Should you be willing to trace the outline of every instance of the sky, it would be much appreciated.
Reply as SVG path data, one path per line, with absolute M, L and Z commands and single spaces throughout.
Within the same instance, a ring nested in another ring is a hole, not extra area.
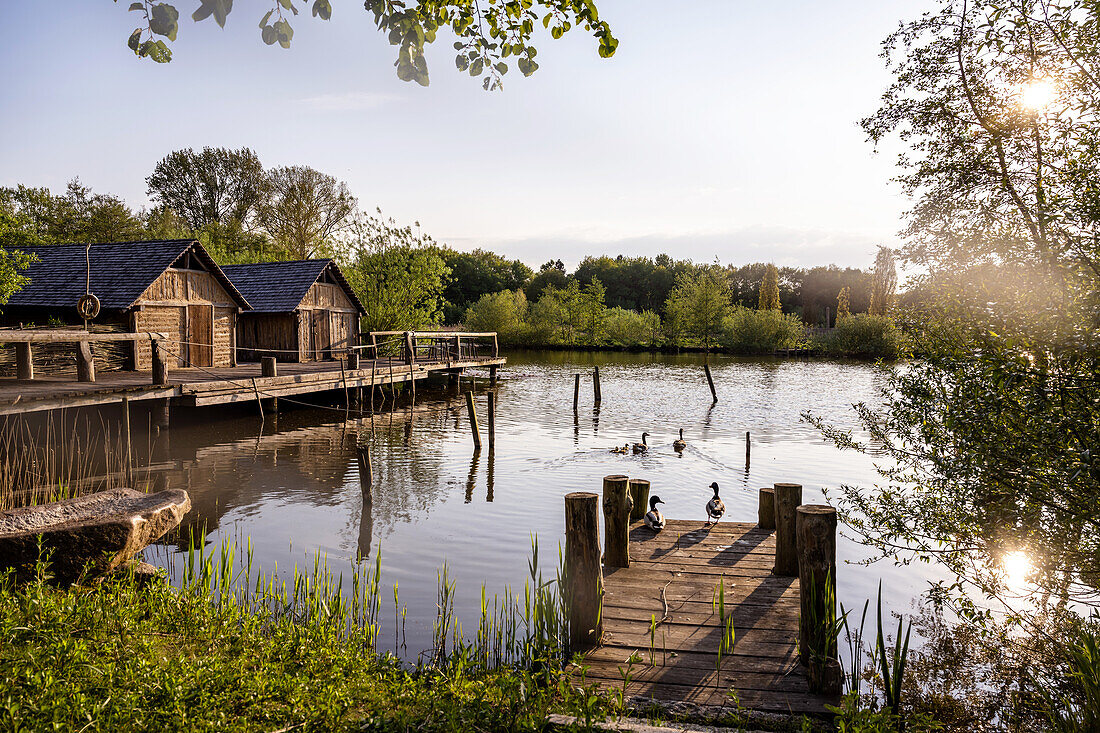
M 787 2 L 596 0 L 621 45 L 611 60 L 598 57 L 596 41 L 579 29 L 556 41 L 543 34 L 537 42 L 540 70 L 530 78 L 509 72 L 502 92 L 488 92 L 454 67 L 453 39 L 443 34 L 428 52 L 431 86 L 400 82 L 392 65 L 396 55 L 358 0 L 335 0 L 328 23 L 310 17 L 308 0 L 295 0 L 301 10 L 290 50 L 263 45 L 257 25 L 269 0 L 237 0 L 225 28 L 189 19 L 199 0 L 174 0 L 182 15 L 172 63 L 160 65 L 133 56 L 125 41 L 137 23 L 125 0 L 45 0 L 0 4 L 0 185 L 45 186 L 59 192 L 74 176 L 98 192 L 114 193 L 136 208 L 150 204 L 144 181 L 158 160 L 175 149 L 206 146 L 251 147 L 266 166 L 307 164 L 345 181 L 361 202 L 459 249 L 487 248 L 535 266 L 554 258 L 573 266 L 586 255 L 669 255 L 701 262 L 871 266 L 877 245 L 896 246 L 907 201 L 894 183 L 896 150 L 874 151 L 857 122 L 873 112 L 890 79 L 879 56 L 881 39 L 925 6 L 916 0 L 791 0 Z

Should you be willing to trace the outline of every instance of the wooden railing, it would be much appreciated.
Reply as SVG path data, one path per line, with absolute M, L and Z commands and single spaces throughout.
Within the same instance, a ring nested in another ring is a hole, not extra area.
M 167 384 L 167 364 L 158 341 L 168 338 L 167 334 L 152 332 L 92 332 L 82 331 L 15 329 L 8 330 L 0 329 L 0 344 L 10 343 L 15 345 L 16 357 L 16 377 L 21 380 L 34 380 L 33 348 L 35 344 L 73 343 L 75 347 L 78 380 L 84 382 L 96 382 L 95 362 L 91 347 L 91 343 L 128 341 L 133 344 L 131 367 L 136 372 L 139 344 L 148 340 L 152 346 L 152 369 L 153 385 Z
M 402 358 L 407 365 L 418 361 L 443 362 L 448 363 L 482 358 L 486 350 L 493 359 L 499 357 L 499 346 L 496 332 L 411 331 L 375 331 L 361 334 L 362 345 L 356 348 L 363 350 L 368 358 L 378 358 L 380 348 L 398 343 Z

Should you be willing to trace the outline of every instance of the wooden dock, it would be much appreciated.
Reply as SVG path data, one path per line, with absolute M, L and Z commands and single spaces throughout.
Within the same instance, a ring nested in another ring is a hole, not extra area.
M 630 568 L 603 567 L 602 645 L 589 652 L 576 673 L 608 690 L 621 691 L 629 665 L 629 680 L 624 688 L 627 699 L 651 699 L 662 703 L 685 702 L 705 706 L 741 707 L 749 710 L 773 713 L 828 715 L 826 704 L 839 704 L 839 697 L 810 693 L 806 670 L 798 661 L 799 578 L 772 575 L 775 556 L 775 532 L 752 524 L 726 522 L 704 529 L 702 521 L 669 520 L 665 529 L 657 534 L 638 522 L 629 529 Z M 736 637 L 734 646 L 717 667 L 722 626 L 716 602 L 718 584 L 723 584 L 726 617 L 733 619 Z M 651 638 L 652 623 L 658 624 Z

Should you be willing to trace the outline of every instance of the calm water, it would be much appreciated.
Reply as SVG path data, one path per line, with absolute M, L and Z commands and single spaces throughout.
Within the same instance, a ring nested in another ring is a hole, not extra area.
M 312 564 L 314 552 L 323 551 L 334 571 L 349 573 L 357 555 L 381 552 L 384 587 L 399 583 L 401 601 L 409 607 L 406 631 L 410 655 L 429 647 L 435 614 L 437 571 L 446 563 L 458 589 L 456 608 L 467 629 L 475 626 L 482 583 L 490 597 L 508 585 L 523 589 L 533 533 L 539 537 L 544 572 L 552 576 L 564 536 L 563 495 L 580 490 L 599 492 L 603 475 L 620 474 L 649 479 L 669 518 L 702 518 L 712 480 L 722 485 L 728 520 L 754 522 L 757 514 L 757 489 L 781 480 L 802 483 L 805 503 L 822 501 L 821 488 L 875 482 L 874 458 L 835 449 L 799 418 L 808 409 L 837 424 L 854 427 L 853 402 L 876 403 L 882 375 L 872 364 L 718 357 L 711 360 L 720 402 L 712 404 L 698 356 L 526 352 L 511 354 L 498 382 L 497 447 L 474 453 L 464 400 L 454 387 L 419 388 L 415 408 L 403 403 L 372 418 L 345 421 L 343 411 L 296 409 L 263 423 L 254 415 L 201 413 L 175 423 L 154 459 L 167 466 L 161 475 L 168 486 L 189 490 L 194 507 L 186 522 L 207 527 L 209 543 L 251 537 L 256 561 L 266 570 Z M 843 531 L 839 544 L 838 595 L 846 607 L 861 607 L 883 581 L 885 601 L 895 610 L 906 611 L 935 576 L 933 568 L 854 564 L 870 554 Z M 364 509 L 354 451 L 357 434 L 372 447 L 375 468 L 372 506 Z M 651 452 L 639 456 L 610 454 L 609 447 L 639 440 L 648 430 Z M 592 365 L 600 365 L 603 403 L 592 407 Z M 580 413 L 572 411 L 573 374 L 583 373 Z M 149 548 L 146 558 L 167 565 L 172 549 Z M 681 426 L 689 447 L 679 456 L 670 446 Z M 484 380 L 478 380 L 478 404 L 484 429 Z M 751 464 L 745 462 L 745 431 L 752 434 Z M 393 628 L 384 628 L 381 639 L 392 641 Z

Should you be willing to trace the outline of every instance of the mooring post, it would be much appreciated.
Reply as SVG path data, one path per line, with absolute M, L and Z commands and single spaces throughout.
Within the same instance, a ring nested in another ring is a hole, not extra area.
M 774 530 L 776 526 L 775 521 L 775 496 L 773 487 L 759 488 L 758 526 L 762 529 Z
M 718 402 L 718 398 L 712 376 L 710 367 L 708 362 L 704 362 L 704 371 L 712 396 L 714 403 Z
M 77 360 L 77 365 L 78 381 L 85 382 L 96 382 L 96 373 L 93 352 L 89 341 L 79 341 L 76 354 Z
M 347 356 L 347 366 L 348 370 L 359 370 L 360 356 L 357 351 L 350 351 Z
M 602 401 L 602 395 L 601 391 L 599 370 L 598 366 L 594 366 L 594 401 L 598 406 Z
M 482 445 L 478 422 L 477 414 L 472 391 L 465 392 L 469 419 L 472 433 L 473 441 L 475 449 L 480 449 Z
M 802 485 L 793 483 L 774 483 L 775 525 L 775 559 L 774 574 L 780 576 L 797 576 L 799 572 L 796 539 L 796 509 L 802 502 Z
M 751 446 L 751 442 L 750 431 L 746 431 L 745 442 L 745 455 L 746 467 L 748 467 L 750 462 Z
M 495 416 L 496 404 L 494 391 L 488 391 L 487 396 L 488 430 L 489 446 L 491 451 L 495 446 Z
M 566 541 L 565 552 L 566 600 L 568 612 L 570 652 L 582 651 L 598 645 L 602 635 L 601 606 L 602 582 L 602 569 L 600 560 L 598 495 L 590 492 L 573 492 L 565 496 L 565 519 Z
M 837 514 L 834 508 L 824 505 L 802 505 L 797 508 L 796 527 L 800 591 L 800 662 L 809 668 L 810 688 L 830 694 L 839 694 L 842 677 L 837 652 L 836 637 L 829 632 L 836 619 L 836 544 Z
M 17 378 L 21 380 L 32 380 L 34 377 L 32 344 L 29 342 L 17 342 L 15 347 L 17 366 Z
M 630 513 L 630 521 L 636 521 L 643 519 L 648 511 L 649 497 L 651 481 L 643 479 L 630 479 L 628 484 L 632 505 Z
M 168 372 L 167 363 L 159 340 L 153 339 L 151 345 L 152 380 L 154 385 L 168 385 Z
M 129 397 L 124 396 L 122 399 L 123 423 L 123 436 L 125 451 L 125 479 L 127 488 L 133 488 L 133 472 L 131 430 L 130 409 L 130 402 Z
M 261 377 L 277 377 L 277 361 L 275 356 L 265 356 L 261 358 Z M 277 413 L 278 405 L 277 398 L 270 398 L 267 404 L 272 414 Z
M 629 480 L 626 475 L 610 475 L 603 478 L 603 506 L 605 535 L 604 562 L 607 566 L 624 568 L 629 567 L 629 521 L 631 502 L 628 486 Z
M 573 402 L 573 408 L 575 414 L 578 411 L 579 405 L 579 397 L 581 378 L 581 374 L 577 373 L 579 374 L 575 374 L 575 378 Z
M 373 468 L 369 444 L 357 444 L 357 460 L 363 499 L 364 503 L 372 503 Z
M 493 365 L 489 367 L 490 383 L 491 386 L 495 386 L 497 382 L 498 366 Z

